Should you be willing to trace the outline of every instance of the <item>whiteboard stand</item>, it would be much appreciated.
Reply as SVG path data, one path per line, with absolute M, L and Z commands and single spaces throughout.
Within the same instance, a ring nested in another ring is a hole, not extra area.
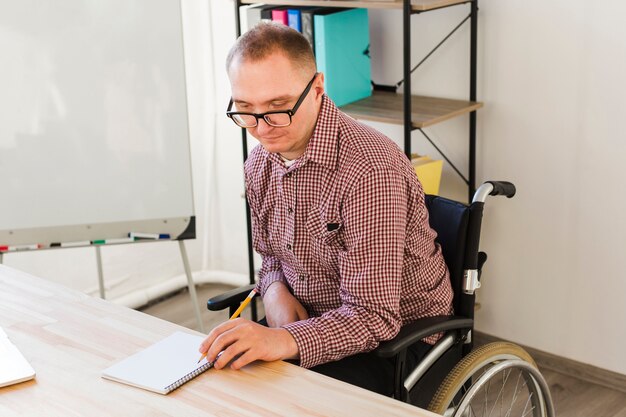
M 189 291 L 194 311 L 200 332 L 205 333 L 197 297 L 197 294 L 185 246 L 183 240 L 179 240 L 179 246 L 186 276 Z M 106 299 L 102 263 L 100 246 L 95 246 L 96 254 L 98 274 L 100 298 Z M 0 253 L 0 265 L 2 262 L 2 253 Z
M 191 271 L 185 246 L 183 240 L 179 240 L 179 245 L 185 271 L 187 277 L 188 287 L 199 328 L 200 332 L 205 333 L 197 298 L 196 290 Z
M 103 299 L 106 299 L 105 294 L 105 290 L 103 272 L 101 253 L 101 251 L 100 246 L 95 245 L 96 252 L 97 268 L 98 272 L 99 288 L 100 297 Z

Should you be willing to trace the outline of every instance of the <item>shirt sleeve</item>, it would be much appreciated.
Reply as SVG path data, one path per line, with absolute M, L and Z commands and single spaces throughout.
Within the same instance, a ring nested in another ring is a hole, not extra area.
M 300 351 L 300 365 L 307 368 L 358 353 L 372 350 L 377 347 L 380 341 L 393 338 L 401 327 L 400 304 L 403 259 L 407 222 L 407 202 L 408 185 L 400 172 L 386 169 L 372 169 L 359 179 L 342 204 L 342 216 L 346 251 L 341 251 L 339 256 L 340 294 L 342 305 L 317 317 L 289 324 L 284 326 L 295 339 Z
M 280 263 L 276 267 L 277 259 L 271 256 L 262 256 L 262 266 L 259 273 L 259 279 L 257 284 L 255 288 L 262 298 L 270 285 L 277 281 L 284 283 L 286 285 L 288 285 L 283 273 L 280 269 Z
M 254 250 L 262 256 L 262 264 L 259 272 L 259 276 L 256 289 L 262 297 L 270 285 L 277 281 L 287 284 L 286 279 L 282 271 L 282 267 L 279 259 L 274 256 L 269 249 L 266 230 L 264 226 L 257 216 L 258 210 L 258 203 L 254 191 L 246 177 L 246 197 L 251 209 L 253 241 Z

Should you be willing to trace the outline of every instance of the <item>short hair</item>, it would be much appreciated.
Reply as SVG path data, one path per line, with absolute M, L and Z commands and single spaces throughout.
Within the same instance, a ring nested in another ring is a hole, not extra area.
M 296 68 L 306 71 L 315 72 L 316 68 L 315 58 L 309 41 L 300 33 L 292 28 L 281 23 L 262 21 L 238 38 L 236 42 L 230 50 L 227 57 L 226 64 L 226 70 L 229 71 L 234 60 L 238 58 L 244 61 L 251 61 L 253 62 L 261 60 L 276 52 L 280 52 L 284 54 Z

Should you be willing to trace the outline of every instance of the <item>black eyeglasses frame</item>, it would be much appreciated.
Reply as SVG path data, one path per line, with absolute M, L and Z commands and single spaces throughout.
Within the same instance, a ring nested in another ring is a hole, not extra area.
M 290 126 L 292 122 L 292 118 L 308 94 L 312 86 L 314 81 L 319 73 L 316 72 L 313 77 L 309 82 L 303 92 L 298 99 L 293 108 L 286 110 L 278 110 L 261 113 L 256 113 L 232 111 L 233 101 L 231 97 L 226 113 L 226 114 L 237 126 L 244 128 L 252 128 L 258 126 L 258 120 L 262 118 L 269 126 L 276 127 L 285 127 Z M 289 124 L 277 125 L 271 122 L 268 116 L 273 114 L 287 114 L 289 117 Z M 237 122 L 234 116 L 238 115 L 246 115 L 255 117 L 256 123 L 250 126 L 244 126 Z

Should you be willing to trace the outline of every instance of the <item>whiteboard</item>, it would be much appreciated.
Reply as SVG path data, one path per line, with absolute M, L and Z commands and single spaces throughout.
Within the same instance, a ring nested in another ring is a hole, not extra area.
M 40 244 L 123 237 L 130 232 L 167 233 L 174 237 L 194 237 L 194 217 L 180 0 L 0 0 L 0 197 L 0 245 Z

